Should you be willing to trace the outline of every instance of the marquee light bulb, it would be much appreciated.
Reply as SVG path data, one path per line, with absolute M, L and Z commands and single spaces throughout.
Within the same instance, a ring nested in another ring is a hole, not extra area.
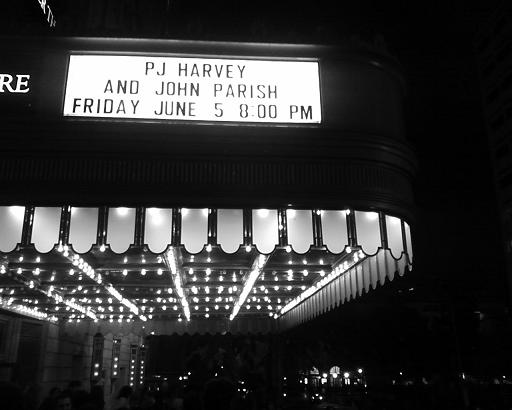
M 120 207 L 116 209 L 117 216 L 124 217 L 128 215 L 129 209 L 125 207 Z
M 259 209 L 257 212 L 258 216 L 262 218 L 266 218 L 269 214 L 269 210 L 267 209 Z

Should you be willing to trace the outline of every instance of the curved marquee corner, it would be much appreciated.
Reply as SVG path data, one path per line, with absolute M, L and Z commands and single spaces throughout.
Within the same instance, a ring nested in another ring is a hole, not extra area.
M 372 289 L 376 289 L 378 285 L 384 286 L 386 280 L 392 281 L 396 274 L 403 276 L 406 270 L 412 267 L 410 259 L 405 253 L 398 260 L 393 257 L 390 249 L 380 249 L 374 256 L 361 255 L 364 259 L 350 268 L 340 272 L 334 271 L 325 278 L 325 283 L 321 286 L 314 287 L 303 292 L 284 314 L 278 317 L 279 329 L 284 330 L 312 319 L 321 314 L 367 293 Z M 357 253 L 353 255 L 358 258 Z M 286 306 L 282 311 L 286 310 Z
M 270 254 L 278 247 L 286 247 L 298 254 L 305 254 L 312 248 L 324 247 L 333 254 L 341 254 L 348 247 L 358 248 L 368 256 L 377 254 L 380 249 L 389 249 L 391 256 L 399 261 L 406 252 L 411 262 L 413 258 L 410 227 L 405 220 L 379 212 L 351 210 L 247 209 L 132 208 L 38 207 L 0 206 L 0 253 L 11 253 L 18 244 L 27 245 L 32 244 L 39 253 L 47 253 L 59 245 L 70 245 L 76 252 L 82 254 L 89 252 L 95 245 L 109 247 L 114 253 L 122 254 L 132 246 L 145 246 L 156 255 L 162 253 L 171 245 L 182 245 L 189 254 L 198 254 L 208 245 L 217 245 L 227 254 L 235 253 L 243 246 L 253 245 L 261 254 Z M 70 209 L 70 214 L 66 217 L 66 209 Z

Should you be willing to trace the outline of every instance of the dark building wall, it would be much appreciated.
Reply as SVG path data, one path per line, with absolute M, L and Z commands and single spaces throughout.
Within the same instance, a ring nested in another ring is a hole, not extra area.
M 266 207 L 281 206 L 338 208 L 350 206 L 368 209 L 385 209 L 394 214 L 407 217 L 412 215 L 411 181 L 415 168 L 414 155 L 404 136 L 403 106 L 404 85 L 399 65 L 389 57 L 364 50 L 309 46 L 271 45 L 167 41 L 96 40 L 88 39 L 42 41 L 20 39 L 9 42 L 11 55 L 21 50 L 32 55 L 29 60 L 37 62 L 33 80 L 44 78 L 33 101 L 12 113 L 11 120 L 2 125 L 3 142 L 0 175 L 4 188 L 0 194 L 2 203 L 77 204 L 219 206 L 235 207 L 249 205 Z M 247 57 L 319 59 L 323 120 L 320 126 L 276 126 L 163 123 L 133 123 L 106 121 L 63 120 L 60 112 L 69 50 L 103 53 L 122 52 L 201 54 Z
M 480 80 L 482 103 L 484 117 L 490 150 L 490 155 L 494 176 L 494 182 L 500 213 L 499 217 L 502 236 L 502 244 L 506 259 L 509 290 L 508 295 L 508 304 L 512 302 L 512 72 L 510 68 L 512 64 L 512 6 L 507 2 L 503 2 L 491 14 L 486 22 L 481 25 L 475 40 L 475 51 Z

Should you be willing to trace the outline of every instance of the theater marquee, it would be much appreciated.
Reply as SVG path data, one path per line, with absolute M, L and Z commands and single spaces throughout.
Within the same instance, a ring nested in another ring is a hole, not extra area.
M 235 59 L 134 56 L 83 55 L 70 55 L 65 97 L 64 116 L 78 117 L 230 122 L 297 123 L 313 124 L 321 122 L 321 106 L 318 62 L 308 61 L 287 61 Z

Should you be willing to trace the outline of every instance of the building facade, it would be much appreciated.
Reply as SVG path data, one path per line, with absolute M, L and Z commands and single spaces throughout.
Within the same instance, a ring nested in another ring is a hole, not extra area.
M 70 378 L 107 386 L 145 383 L 145 337 L 151 335 L 192 334 L 276 334 L 363 295 L 413 268 L 411 229 L 415 220 L 411 186 L 416 166 L 414 156 L 405 136 L 403 115 L 404 81 L 398 63 L 388 56 L 362 47 L 345 47 L 127 39 L 56 38 L 8 38 L 3 49 L 1 106 L 3 111 L 0 174 L 0 257 L 3 336 L 9 343 L 3 344 L 4 380 L 29 375 L 45 388 Z M 41 352 L 34 371 L 22 366 L 20 357 L 30 326 Z

